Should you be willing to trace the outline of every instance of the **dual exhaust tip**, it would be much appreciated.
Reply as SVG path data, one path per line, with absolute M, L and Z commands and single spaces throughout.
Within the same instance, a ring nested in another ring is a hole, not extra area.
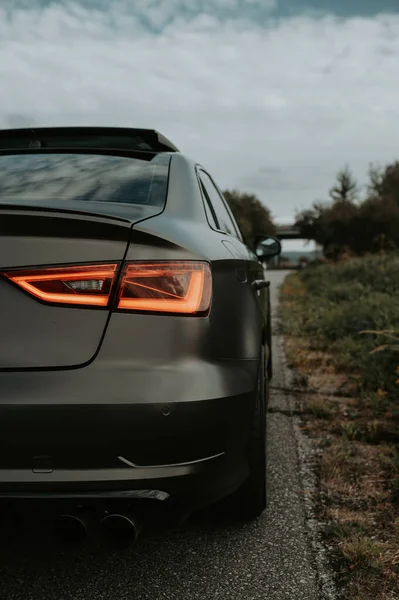
M 141 529 L 140 523 L 133 517 L 123 514 L 115 513 L 106 515 L 99 523 L 99 529 L 100 539 L 103 544 L 116 550 L 125 550 L 135 543 L 137 539 Z M 90 519 L 87 515 L 78 513 L 64 514 L 60 515 L 55 521 L 53 527 L 53 536 L 56 543 L 64 547 L 71 548 L 76 548 L 82 546 L 88 536 L 91 524 Z

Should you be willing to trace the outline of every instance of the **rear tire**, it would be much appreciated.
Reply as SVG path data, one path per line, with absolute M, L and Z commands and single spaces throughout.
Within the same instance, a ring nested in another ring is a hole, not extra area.
M 253 418 L 251 435 L 248 450 L 248 459 L 250 471 L 250 475 L 240 488 L 232 495 L 227 500 L 228 509 L 229 514 L 236 520 L 249 521 L 256 519 L 262 514 L 266 507 L 267 500 L 266 487 L 266 425 L 267 403 L 268 388 L 267 387 L 267 378 L 265 375 L 265 368 L 264 353 L 262 348 L 259 372 L 256 402 Z

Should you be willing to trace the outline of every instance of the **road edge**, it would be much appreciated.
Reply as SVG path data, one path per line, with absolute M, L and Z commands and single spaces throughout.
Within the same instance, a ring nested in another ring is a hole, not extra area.
M 316 516 L 316 507 L 319 501 L 319 488 L 317 472 L 317 452 L 311 440 L 301 429 L 302 420 L 299 415 L 297 400 L 292 394 L 285 392 L 286 400 L 292 419 L 293 436 L 295 441 L 298 468 L 304 506 L 305 524 L 315 570 L 317 586 L 320 600 L 340 600 L 344 598 L 345 590 L 338 590 L 336 583 L 336 573 L 333 568 L 331 555 L 334 548 L 326 543 L 322 535 L 323 526 Z M 293 387 L 295 372 L 289 367 L 284 346 L 284 337 L 281 333 L 280 316 L 276 314 L 275 319 L 276 341 L 283 369 L 282 378 L 286 389 Z

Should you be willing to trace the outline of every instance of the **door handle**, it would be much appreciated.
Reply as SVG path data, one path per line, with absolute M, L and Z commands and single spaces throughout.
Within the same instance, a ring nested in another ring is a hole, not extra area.
M 266 281 L 266 280 L 261 279 L 259 280 L 254 280 L 251 285 L 257 291 L 262 289 L 269 288 L 270 286 L 270 281 Z

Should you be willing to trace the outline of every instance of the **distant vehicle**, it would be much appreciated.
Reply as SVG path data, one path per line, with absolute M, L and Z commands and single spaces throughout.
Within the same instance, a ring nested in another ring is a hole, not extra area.
M 271 374 L 271 331 L 269 297 L 261 261 L 280 252 L 280 243 L 270 236 L 258 240 L 256 254 L 245 245 L 238 226 L 222 194 L 208 171 L 179 152 L 171 142 L 152 129 L 86 128 L 0 130 L 0 435 L 1 443 L 0 496 L 12 498 L 62 499 L 64 511 L 57 522 L 60 535 L 72 524 L 83 537 L 85 524 L 74 508 L 101 502 L 105 517 L 101 522 L 102 532 L 115 540 L 135 534 L 134 500 L 156 499 L 188 513 L 225 498 L 237 519 L 258 517 L 266 506 L 266 435 L 267 381 Z

